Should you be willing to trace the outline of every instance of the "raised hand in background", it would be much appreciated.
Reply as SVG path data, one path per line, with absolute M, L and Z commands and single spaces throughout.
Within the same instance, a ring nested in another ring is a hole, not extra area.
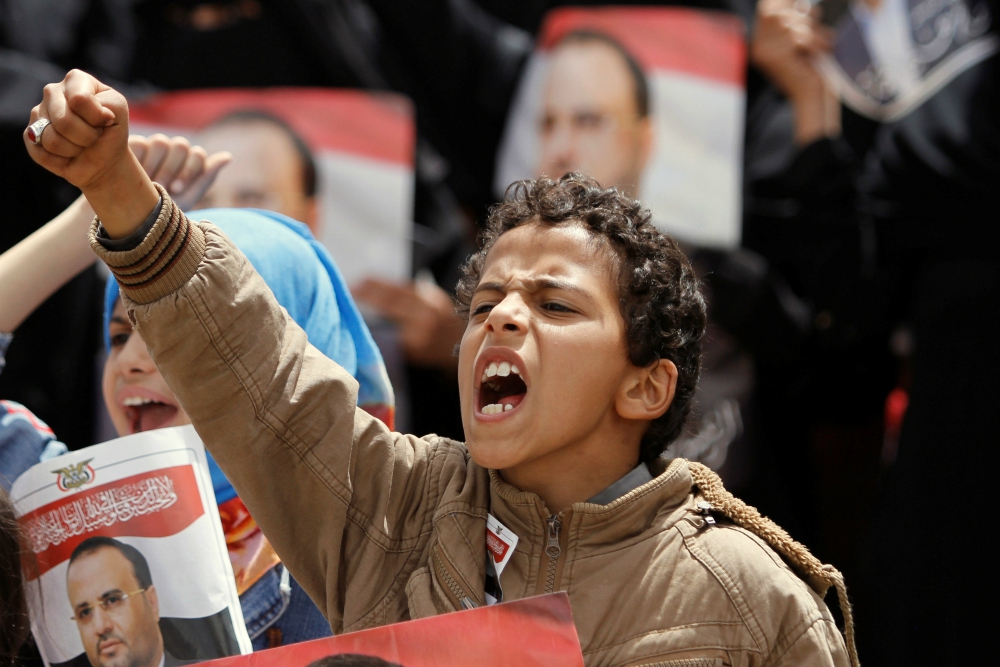
M 811 8 L 806 0 L 760 0 L 757 6 L 757 19 L 751 39 L 750 59 L 792 103 L 795 120 L 795 139 L 798 144 L 803 146 L 821 138 L 840 135 L 840 104 L 835 94 L 830 90 L 815 64 L 817 57 L 829 51 L 832 44 L 831 30 L 819 22 L 821 7 Z

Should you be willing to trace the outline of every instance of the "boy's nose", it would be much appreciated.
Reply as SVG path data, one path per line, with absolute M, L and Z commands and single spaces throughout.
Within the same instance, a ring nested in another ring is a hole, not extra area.
M 509 294 L 491 310 L 485 324 L 488 331 L 494 333 L 518 333 L 526 330 L 526 306 L 521 299 L 514 294 Z

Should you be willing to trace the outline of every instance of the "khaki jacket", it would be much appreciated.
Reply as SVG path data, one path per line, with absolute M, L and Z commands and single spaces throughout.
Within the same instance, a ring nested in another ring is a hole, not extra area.
M 435 436 L 417 437 L 390 432 L 383 423 L 355 407 L 357 384 L 347 372 L 313 348 L 242 254 L 210 223 L 190 223 L 164 194 L 164 206 L 156 225 L 137 250 L 113 253 L 93 244 L 121 282 L 127 308 L 155 361 L 208 447 L 285 563 L 339 633 L 484 605 L 486 519 L 489 512 L 520 538 L 501 579 L 505 601 L 560 590 L 569 595 L 587 666 L 848 665 L 846 645 L 821 597 L 832 580 L 783 543 L 781 530 L 764 520 L 761 537 L 735 523 L 754 524 L 739 512 L 756 512 L 726 494 L 709 470 L 681 459 L 662 463 L 653 480 L 606 506 L 579 502 L 554 519 L 536 495 L 519 491 L 473 462 L 463 444 Z M 810 587 L 767 542 L 771 541 L 814 582 Z M 707 497 L 715 506 L 713 526 L 696 504 Z

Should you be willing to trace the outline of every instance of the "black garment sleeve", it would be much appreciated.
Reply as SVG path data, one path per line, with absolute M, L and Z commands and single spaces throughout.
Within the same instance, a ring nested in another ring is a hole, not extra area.
M 161 212 L 164 200 L 160 197 L 157 204 L 141 226 L 128 236 L 120 239 L 111 239 L 107 234 L 102 225 L 98 228 L 97 238 L 98 242 L 104 247 L 109 250 L 116 251 L 126 251 L 134 249 L 139 246 L 148 234 L 155 224 Z

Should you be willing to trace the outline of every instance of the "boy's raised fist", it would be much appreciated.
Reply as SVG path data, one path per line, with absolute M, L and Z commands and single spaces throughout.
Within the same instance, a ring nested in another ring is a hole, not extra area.
M 72 69 L 60 83 L 45 86 L 42 102 L 31 111 L 30 123 L 45 119 L 50 122 L 42 128 L 30 125 L 23 134 L 27 150 L 36 162 L 81 189 L 96 213 L 110 238 L 122 238 L 135 231 L 155 208 L 160 195 L 138 160 L 129 148 L 128 105 L 123 96 L 87 73 Z
M 42 130 L 39 144 L 34 144 L 27 128 L 23 136 L 30 155 L 39 164 L 85 191 L 109 175 L 129 152 L 128 141 L 128 107 L 124 96 L 85 72 L 71 69 L 61 82 L 45 86 L 42 102 L 31 111 L 31 123 L 44 118 L 51 122 Z

